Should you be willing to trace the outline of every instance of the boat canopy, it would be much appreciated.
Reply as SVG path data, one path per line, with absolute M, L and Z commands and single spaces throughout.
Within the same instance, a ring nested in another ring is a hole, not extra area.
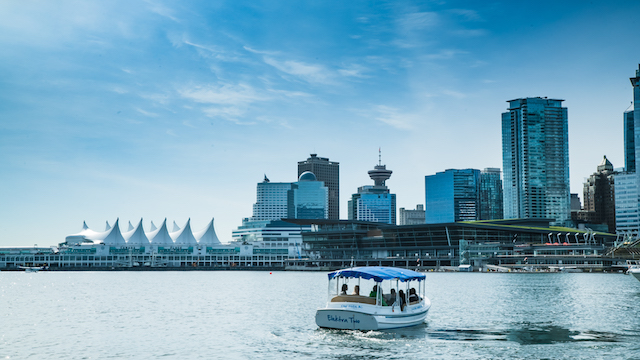
M 403 282 L 415 280 L 421 281 L 425 279 L 425 275 L 418 272 L 406 269 L 391 267 L 383 267 L 372 266 L 368 267 L 357 267 L 339 270 L 328 274 L 329 280 L 337 277 L 350 278 L 374 279 L 376 282 L 380 282 L 384 280 L 388 280 L 397 279 Z

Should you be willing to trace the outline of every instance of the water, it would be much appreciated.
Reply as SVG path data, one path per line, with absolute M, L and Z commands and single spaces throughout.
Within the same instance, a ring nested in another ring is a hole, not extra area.
M 640 283 L 632 277 L 619 274 L 527 274 L 427 273 L 427 295 L 433 302 L 425 325 L 400 330 L 362 332 L 318 329 L 314 321 L 315 310 L 326 302 L 326 273 L 296 272 L 199 272 L 44 272 L 36 273 L 0 272 L 0 359 L 107 359 L 111 358 L 164 359 L 328 359 L 416 359 L 636 359 L 640 358 Z

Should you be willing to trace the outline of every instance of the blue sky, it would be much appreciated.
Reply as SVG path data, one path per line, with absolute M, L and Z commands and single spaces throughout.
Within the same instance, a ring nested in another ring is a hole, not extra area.
M 571 192 L 582 194 L 582 183 L 606 154 L 615 167 L 623 167 L 622 114 L 633 98 L 630 81 L 640 62 L 639 1 L 524 1 L 182 1 L 6 1 L 0 5 L 0 245 L 54 245 L 81 229 L 82 221 L 100 231 L 107 221 L 136 222 L 143 217 L 145 228 L 166 218 L 183 226 L 189 217 L 197 231 L 213 217 L 220 240 L 229 242 L 232 230 L 251 214 L 257 184 L 265 174 L 273 181 L 295 182 L 298 162 L 313 153 L 341 163 L 341 215 L 345 219 L 348 198 L 360 186 L 372 183 L 366 172 L 378 162 L 378 149 L 382 147 L 382 162 L 394 172 L 387 184 L 397 195 L 398 207 L 412 208 L 424 202 L 424 176 L 450 168 L 502 167 L 500 118 L 511 98 L 539 96 L 564 99 L 569 115 Z

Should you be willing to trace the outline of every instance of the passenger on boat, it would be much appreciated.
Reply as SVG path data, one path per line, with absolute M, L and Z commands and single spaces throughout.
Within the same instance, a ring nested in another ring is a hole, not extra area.
M 409 303 L 418 302 L 420 301 L 420 299 L 416 292 L 415 288 L 411 288 L 409 291 Z
M 390 294 L 386 295 L 384 295 L 384 298 L 387 304 L 390 306 L 394 304 L 396 300 L 397 295 L 395 289 L 391 289 L 390 292 Z
M 343 284 L 342 286 L 340 295 L 347 295 L 348 286 L 347 284 Z
M 403 290 L 400 290 L 399 293 L 400 303 L 401 311 L 403 311 L 405 306 L 406 306 L 406 298 Z
M 359 292 L 359 285 L 355 285 L 354 290 L 352 294 L 353 295 L 360 295 Z
M 376 285 L 374 285 L 373 289 L 370 293 L 369 297 L 377 298 L 378 286 Z M 382 300 L 382 304 L 383 306 L 387 306 L 387 304 L 384 298 L 384 295 L 381 288 L 380 291 Z

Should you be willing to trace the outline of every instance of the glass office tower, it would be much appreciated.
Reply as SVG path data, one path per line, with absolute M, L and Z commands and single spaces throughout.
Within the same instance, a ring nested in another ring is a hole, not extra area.
M 624 141 L 625 149 L 624 147 L 625 159 L 625 171 L 631 173 L 635 172 L 636 167 L 635 160 L 635 143 L 634 139 L 635 135 L 634 112 L 633 104 L 623 113 L 624 125 Z
M 316 176 L 311 172 L 307 171 L 302 173 L 299 178 L 298 182 L 293 184 L 293 204 L 294 214 L 293 218 L 300 219 L 326 219 L 328 216 L 328 190 L 322 181 L 317 181 Z
M 339 162 L 331 161 L 327 158 L 319 157 L 315 154 L 310 154 L 310 156 L 307 160 L 298 162 L 298 176 L 299 176 L 306 171 L 312 172 L 316 177 L 318 181 L 322 181 L 329 191 L 328 196 L 328 219 L 340 220 L 339 197 Z
M 444 223 L 460 221 L 474 221 L 479 219 L 479 209 L 480 201 L 479 197 L 480 183 L 480 170 L 474 169 L 448 169 L 448 170 L 431 175 L 425 177 L 425 220 L 426 224 Z
M 536 97 L 510 100 L 508 112 L 502 113 L 502 131 L 504 187 L 504 218 L 546 218 L 555 220 L 551 225 L 565 225 L 570 218 L 570 199 L 567 109 L 561 106 L 563 100 Z
M 503 219 L 503 192 L 501 176 L 501 170 L 498 168 L 485 168 L 480 175 L 480 196 L 479 220 L 492 220 Z

